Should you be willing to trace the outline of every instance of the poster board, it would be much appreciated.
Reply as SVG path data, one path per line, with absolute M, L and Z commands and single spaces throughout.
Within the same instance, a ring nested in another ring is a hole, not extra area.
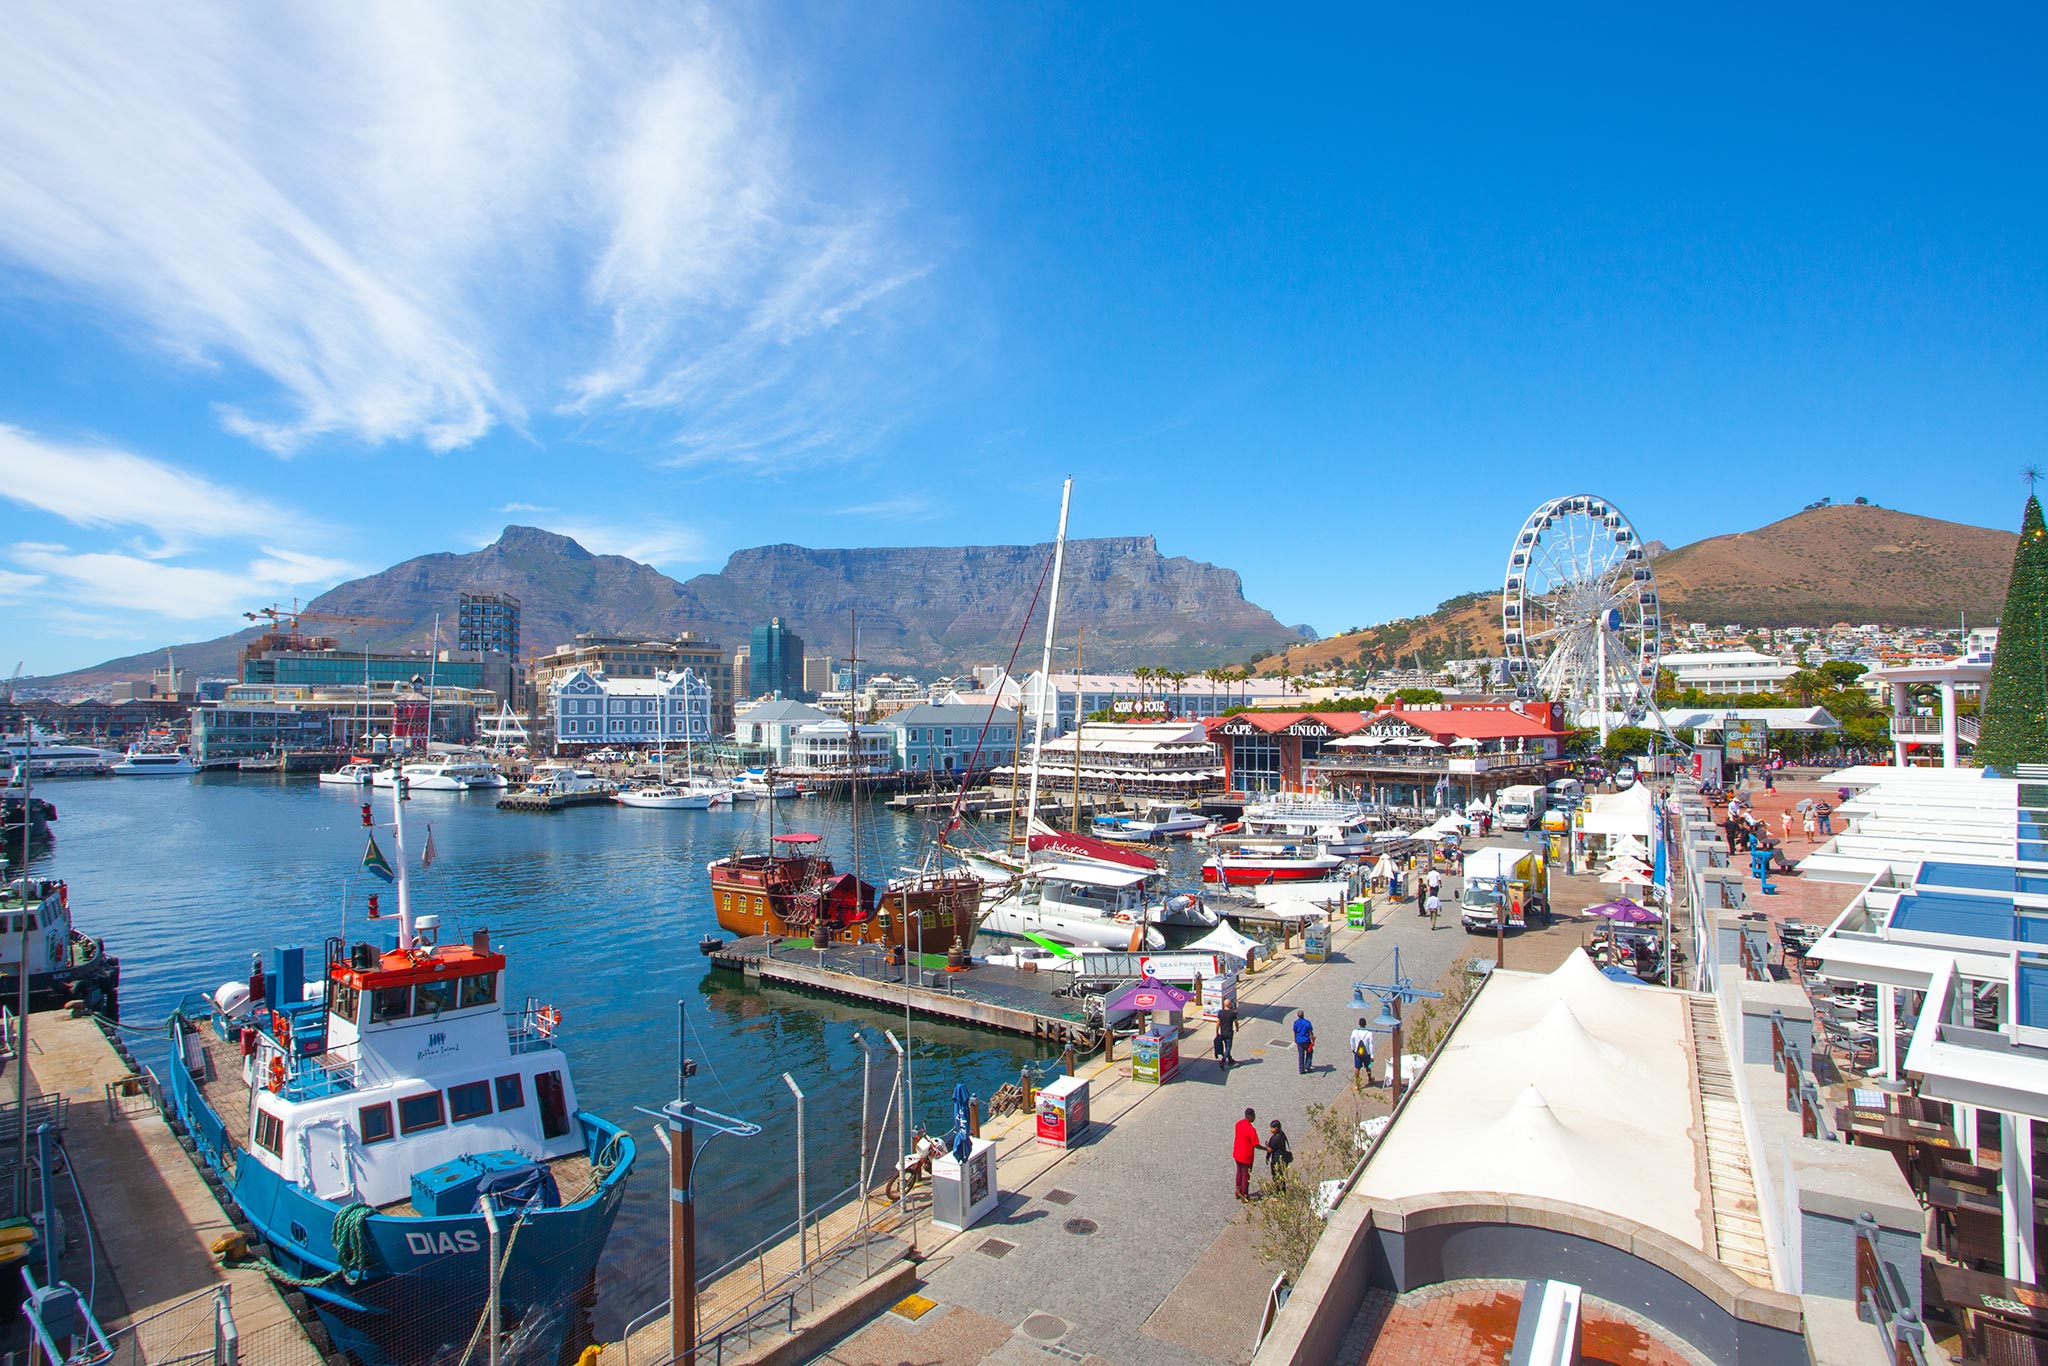
M 1727 717 L 1722 722 L 1723 747 L 1726 761 L 1732 763 L 1758 762 L 1768 756 L 1769 749 L 1769 725 L 1762 720 Z

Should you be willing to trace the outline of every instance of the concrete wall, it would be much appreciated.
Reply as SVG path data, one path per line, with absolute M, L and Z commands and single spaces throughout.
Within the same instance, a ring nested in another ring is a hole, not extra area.
M 1402 1293 L 1438 1283 L 1468 1279 L 1560 1279 L 1579 1284 L 1587 1294 L 1635 1311 L 1721 1366 L 1809 1366 L 1799 1302 L 1795 1296 L 1753 1286 L 1705 1254 L 1644 1226 L 1568 1203 L 1484 1193 L 1460 1193 L 1381 1204 L 1357 1201 L 1366 1210 L 1338 1209 L 1348 1224 L 1341 1233 L 1334 1221 L 1254 1366 L 1285 1366 L 1331 1361 L 1369 1283 Z

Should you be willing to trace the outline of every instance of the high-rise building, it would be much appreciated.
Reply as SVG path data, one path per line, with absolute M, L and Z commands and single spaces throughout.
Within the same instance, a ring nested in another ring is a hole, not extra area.
M 833 659 L 829 656 L 806 656 L 803 661 L 803 685 L 806 692 L 813 697 L 820 693 L 833 689 Z
M 755 696 L 774 694 L 790 700 L 806 700 L 804 673 L 804 641 L 785 625 L 778 616 L 765 625 L 754 628 L 750 643 L 751 689 Z
M 457 650 L 458 654 L 502 654 L 516 661 L 520 655 L 520 633 L 521 605 L 517 597 L 507 594 L 462 592 L 458 597 Z

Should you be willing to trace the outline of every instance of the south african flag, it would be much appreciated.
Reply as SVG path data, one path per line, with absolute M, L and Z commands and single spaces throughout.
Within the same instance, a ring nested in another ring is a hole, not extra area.
M 372 833 L 369 838 L 362 862 L 363 868 L 370 874 L 387 882 L 395 882 L 395 873 L 377 844 Z

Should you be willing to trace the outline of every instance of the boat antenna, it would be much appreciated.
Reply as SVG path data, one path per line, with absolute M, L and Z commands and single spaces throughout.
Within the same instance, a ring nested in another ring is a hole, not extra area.
M 1073 480 L 1070 475 L 1063 483 L 1061 508 L 1054 554 L 1051 589 L 1038 683 L 1038 693 L 1034 729 L 1034 756 L 1027 798 L 1027 831 L 1037 819 L 1039 770 L 1046 730 L 1046 689 L 1050 683 L 1061 579 Z M 1026 865 L 1031 861 L 1027 852 Z

